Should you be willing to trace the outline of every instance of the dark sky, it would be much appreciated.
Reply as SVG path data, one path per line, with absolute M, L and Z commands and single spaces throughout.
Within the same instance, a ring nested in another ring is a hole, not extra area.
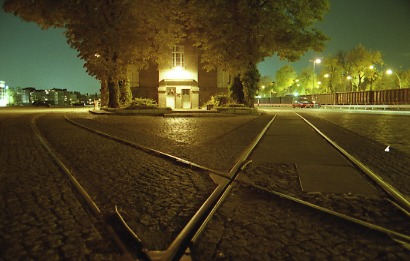
M 12 87 L 34 87 L 38 89 L 59 88 L 66 88 L 71 91 L 80 91 L 84 93 L 94 93 L 99 91 L 99 82 L 92 77 L 87 75 L 83 66 L 83 61 L 77 57 L 76 51 L 70 48 L 66 41 L 62 30 L 54 29 L 43 31 L 34 23 L 26 23 L 19 18 L 0 10 L 0 80 L 6 81 L 6 84 Z M 312 64 L 308 61 L 318 57 L 325 57 L 330 54 L 334 54 L 341 50 L 347 51 L 362 43 L 368 49 L 381 51 L 387 67 L 394 70 L 410 68 L 410 0 L 330 0 L 331 9 L 323 21 L 317 26 L 331 38 L 323 53 L 308 52 L 300 61 L 291 64 L 299 71 Z M 258 66 L 262 75 L 269 75 L 273 77 L 276 71 L 287 63 L 274 57 L 266 59 Z M 4 0 L 0 0 L 1 7 Z
M 331 38 L 327 43 L 325 50 L 321 53 L 308 52 L 300 61 L 290 64 L 298 71 L 309 66 L 313 66 L 309 60 L 313 60 L 318 57 L 323 57 L 336 54 L 339 50 L 349 51 L 361 43 L 367 50 L 380 51 L 385 64 L 384 68 L 390 68 L 393 70 L 401 70 L 410 69 L 410 0 L 330 0 L 330 10 L 322 22 L 316 26 Z M 277 57 L 265 58 L 265 61 L 258 66 L 262 75 L 269 75 L 273 77 L 276 71 L 288 62 L 280 61 Z

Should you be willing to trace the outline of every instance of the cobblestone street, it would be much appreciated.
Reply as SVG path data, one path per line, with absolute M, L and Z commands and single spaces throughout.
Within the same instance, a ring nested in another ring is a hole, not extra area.
M 0 109 L 0 132 L 1 136 L 0 167 L 1 210 L 0 219 L 0 260 L 119 260 L 125 258 L 105 228 L 103 220 L 94 216 L 34 134 L 33 127 L 37 127 L 49 145 L 104 213 L 111 213 L 115 204 L 149 250 L 164 250 L 216 186 L 206 171 L 199 171 L 147 153 L 126 144 L 136 144 L 157 150 L 226 173 L 273 116 L 269 115 L 258 116 L 252 115 L 243 116 L 171 118 L 142 116 L 95 115 L 85 110 L 57 110 L 53 113 L 42 110 L 21 109 L 14 112 Z M 368 220 L 373 222 L 372 210 L 384 208 L 382 199 L 377 196 L 301 193 L 297 168 L 291 161 L 278 164 L 249 165 L 240 175 L 243 182 L 236 182 L 229 195 L 191 248 L 192 260 L 321 260 L 325 259 L 342 260 L 407 260 L 410 256 L 410 252 L 385 235 L 316 211 L 274 195 L 270 191 L 278 191 L 322 204 L 348 214 L 369 215 Z M 381 163 L 371 165 L 408 196 L 409 157 L 405 150 L 395 151 L 388 155 L 379 152 L 376 141 L 307 114 L 306 117 L 364 161 Z M 410 227 L 402 226 L 398 217 L 394 229 L 403 229 L 402 233 L 409 234 Z M 99 131 L 120 139 L 123 143 L 102 136 L 92 131 Z M 278 111 L 278 117 L 286 123 L 287 112 Z M 390 215 L 387 205 L 381 215 Z M 391 218 L 380 222 L 393 222 L 395 214 Z M 73 123 L 92 129 L 80 128 Z
M 0 113 L 1 126 L 0 131 L 2 139 L 0 161 L 1 170 L 0 175 L 1 196 L 0 205 L 1 210 L 0 219 L 0 260 L 45 260 L 80 259 L 111 260 L 120 253 L 101 227 L 100 223 L 91 216 L 78 200 L 68 180 L 53 163 L 48 155 L 31 131 L 31 121 L 33 114 L 7 116 Z

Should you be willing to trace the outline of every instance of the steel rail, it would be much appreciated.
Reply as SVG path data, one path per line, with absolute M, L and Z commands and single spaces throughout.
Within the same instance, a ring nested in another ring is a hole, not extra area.
M 223 177 L 228 178 L 227 174 L 224 172 L 212 169 L 179 157 L 151 148 L 138 144 L 132 142 L 118 137 L 113 136 L 98 130 L 93 129 L 70 119 L 65 115 L 65 120 L 72 124 L 76 126 L 97 134 L 103 137 L 143 151 L 148 154 L 153 154 L 172 161 L 178 163 L 186 165 L 192 168 L 198 169 L 204 171 L 208 171 L 214 173 Z
M 361 226 L 386 234 L 391 237 L 395 241 L 400 243 L 409 249 L 410 243 L 410 236 L 390 229 L 367 222 L 330 209 L 326 208 L 286 194 L 272 190 L 267 189 L 261 186 L 254 184 L 252 181 L 244 179 L 237 179 L 236 182 L 244 184 L 253 187 L 258 190 L 280 197 L 302 205 L 316 210 L 330 215 Z M 242 170 L 245 169 L 249 162 L 248 162 L 242 166 Z M 404 213 L 408 215 L 408 211 Z M 196 240 L 196 236 L 194 239 Z
M 382 188 L 386 192 L 396 200 L 402 208 L 406 210 L 408 216 L 408 211 L 410 211 L 410 203 L 407 198 L 403 195 L 396 189 L 391 185 L 385 181 L 368 167 L 345 150 L 334 141 L 331 139 L 310 122 L 298 113 L 294 113 L 297 115 L 309 125 L 326 140 L 346 157 L 360 169 L 372 180 Z
M 197 236 L 204 228 L 207 222 L 229 193 L 233 183 L 236 179 L 241 167 L 246 163 L 246 160 L 257 145 L 265 133 L 276 117 L 276 114 L 268 123 L 261 132 L 241 155 L 235 164 L 231 169 L 228 175 L 230 178 L 221 182 L 205 202 L 195 214 L 179 234 L 165 251 L 146 251 L 147 256 L 152 260 L 173 260 L 182 256 L 192 238 Z
M 70 181 L 70 182 L 82 197 L 93 214 L 97 219 L 102 221 L 104 227 L 107 232 L 112 238 L 123 254 L 122 258 L 125 260 L 134 260 L 133 255 L 129 252 L 127 248 L 122 242 L 115 232 L 112 226 L 107 223 L 107 216 L 102 213 L 100 209 L 90 196 L 61 160 L 58 157 L 54 151 L 49 145 L 45 138 L 41 134 L 36 124 L 37 118 L 41 116 L 40 114 L 33 117 L 31 121 L 32 130 L 37 138 L 41 144 L 45 149 L 52 159 L 57 165 L 60 169 Z
M 302 200 L 288 195 L 261 187 L 245 180 L 237 179 L 241 170 L 243 170 L 250 161 L 245 162 L 277 115 L 275 115 L 254 142 L 242 153 L 237 162 L 231 169 L 228 175 L 220 172 L 215 174 L 226 179 L 225 181 L 221 182 L 201 208 L 198 211 L 177 237 L 165 251 L 150 251 L 143 248 L 141 240 L 138 237 L 127 225 L 116 207 L 115 206 L 116 217 L 128 231 L 128 232 L 137 244 L 139 249 L 146 255 L 144 259 L 159 260 L 172 260 L 183 255 L 183 249 L 189 248 L 187 240 L 191 237 L 190 244 L 194 243 L 207 224 L 211 217 L 229 193 L 234 181 L 255 187 L 257 189 L 292 201 L 345 220 L 386 234 L 405 246 L 409 248 L 410 236 L 393 231 L 386 228 L 369 223 L 361 220 Z M 136 145 L 118 138 L 121 143 L 125 142 L 125 145 Z M 100 132 L 102 136 L 112 139 L 110 135 Z M 206 217 L 202 216 L 193 220 L 196 215 L 203 215 L 207 213 Z M 87 127 L 79 126 L 94 132 L 99 132 Z M 164 153 L 165 154 L 178 159 L 177 157 Z M 78 125 L 78 123 L 73 122 L 74 125 Z M 147 148 L 149 152 L 153 149 Z M 299 117 L 304 118 L 296 113 Z M 159 155 L 163 155 L 161 151 Z M 213 171 L 205 167 L 209 171 Z M 182 162 L 178 160 L 176 162 Z M 199 168 L 203 170 L 201 166 Z M 67 118 L 65 119 L 70 122 Z
M 377 231 L 386 234 L 390 236 L 394 239 L 395 238 L 399 238 L 405 241 L 410 242 L 410 236 L 405 234 L 400 233 L 396 231 L 373 224 L 347 215 L 327 208 L 323 207 L 286 194 L 272 190 L 267 189 L 261 186 L 249 183 L 242 181 L 238 182 L 243 183 L 270 194 L 298 203 L 307 207 L 312 208 L 331 215 L 345 220 Z
M 240 169 L 252 151 L 260 140 L 275 118 L 275 114 L 261 132 L 238 158 L 235 164 L 231 169 L 228 174 L 224 172 L 214 170 L 164 152 L 163 152 L 110 135 L 101 131 L 96 130 L 74 121 L 70 119 L 65 114 L 65 120 L 70 123 L 76 126 L 84 129 L 108 139 L 113 140 L 122 144 L 136 148 L 148 153 L 156 155 L 171 160 L 175 162 L 184 164 L 202 171 L 204 170 L 223 178 L 219 179 L 219 184 L 200 208 L 166 250 L 162 251 L 150 251 L 144 248 L 142 242 L 136 234 L 128 225 L 115 205 L 115 219 L 110 222 L 123 225 L 121 230 L 125 231 L 127 237 L 137 245 L 140 250 L 145 253 L 140 257 L 152 260 L 172 260 L 183 255 L 183 251 L 186 249 L 190 239 L 197 234 L 198 229 L 204 229 L 204 220 L 209 220 L 210 214 L 216 210 L 215 205 L 219 202 L 223 202 L 219 199 L 226 197 L 231 187 L 231 183 L 235 180 Z M 126 244 L 132 248 L 132 243 Z M 215 182 L 216 179 L 210 176 Z M 186 244 L 186 247 L 181 247 Z

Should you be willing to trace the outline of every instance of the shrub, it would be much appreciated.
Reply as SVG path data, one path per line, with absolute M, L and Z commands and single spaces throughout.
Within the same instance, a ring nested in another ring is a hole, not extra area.
M 157 102 L 155 100 L 146 98 L 134 98 L 127 109 L 146 109 L 157 108 L 158 106 Z

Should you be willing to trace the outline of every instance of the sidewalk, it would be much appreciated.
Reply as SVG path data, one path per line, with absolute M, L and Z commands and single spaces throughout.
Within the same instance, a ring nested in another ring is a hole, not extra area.
M 273 164 L 278 163 L 295 164 L 297 170 L 302 191 L 307 192 L 338 193 L 347 193 L 371 195 L 377 193 L 375 189 L 352 164 L 299 117 L 291 112 L 279 113 L 255 150 L 251 155 L 252 165 L 261 165 L 267 163 Z

